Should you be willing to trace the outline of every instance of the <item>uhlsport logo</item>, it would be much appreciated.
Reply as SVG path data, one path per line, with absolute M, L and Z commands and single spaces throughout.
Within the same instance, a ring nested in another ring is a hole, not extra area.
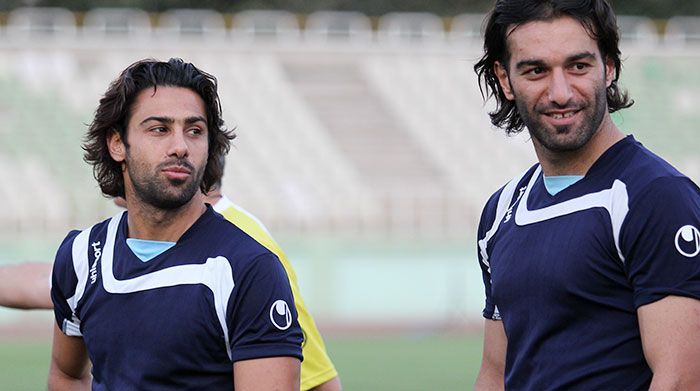
M 276 300 L 272 305 L 270 309 L 270 319 L 274 326 L 281 330 L 285 330 L 289 328 L 292 323 L 292 314 L 290 309 L 286 301 L 282 300 Z
M 700 230 L 692 225 L 685 225 L 678 230 L 675 236 L 675 245 L 680 254 L 686 257 L 690 258 L 694 257 L 700 253 Z
M 101 258 L 102 252 L 100 245 L 101 245 L 101 242 L 97 241 L 99 242 L 94 242 L 92 243 L 92 247 L 94 255 L 94 261 L 90 269 L 90 278 L 91 284 L 95 284 L 97 277 L 97 263 L 100 258 Z

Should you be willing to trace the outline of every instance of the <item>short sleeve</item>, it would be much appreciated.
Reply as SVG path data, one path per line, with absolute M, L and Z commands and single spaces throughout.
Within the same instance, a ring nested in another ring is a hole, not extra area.
M 477 233 L 477 255 L 482 274 L 485 294 L 485 305 L 482 314 L 484 318 L 495 320 L 499 320 L 500 316 L 498 312 L 492 296 L 491 287 L 492 283 L 490 269 L 490 263 L 487 257 L 487 250 L 485 250 L 484 243 L 480 244 L 483 241 L 487 241 L 486 235 L 493 224 L 495 217 L 497 196 L 500 192 L 491 198 L 484 208 L 480 220 Z
M 59 328 L 67 335 L 76 336 L 81 335 L 79 325 L 74 316 L 73 311 L 68 303 L 68 299 L 74 296 L 78 280 L 73 266 L 72 255 L 72 244 L 79 231 L 73 231 L 68 234 L 59 247 L 57 251 L 52 271 L 51 280 L 51 298 L 53 303 L 55 318 Z
M 634 303 L 637 308 L 671 295 L 700 298 L 700 190 L 690 179 L 683 177 L 664 177 L 656 180 L 647 186 L 637 199 L 631 201 L 628 217 L 623 226 L 620 239 L 621 250 L 625 258 L 624 263 L 625 269 L 634 291 Z
M 288 278 L 278 258 L 271 253 L 259 256 L 238 273 L 234 270 L 235 287 L 229 303 L 227 318 L 233 361 L 267 357 L 290 356 L 302 359 L 302 332 L 298 322 L 296 310 Z

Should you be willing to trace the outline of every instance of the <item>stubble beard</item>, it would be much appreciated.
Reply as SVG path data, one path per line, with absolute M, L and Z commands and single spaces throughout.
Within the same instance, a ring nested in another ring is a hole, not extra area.
M 518 112 L 532 137 L 547 150 L 558 153 L 576 151 L 586 145 L 599 130 L 607 109 L 607 98 L 605 86 L 595 88 L 594 98 L 592 102 L 573 102 L 566 106 L 557 106 L 556 109 L 576 108 L 583 110 L 583 117 L 579 125 L 551 126 L 538 119 L 548 110 L 553 108 L 552 105 L 544 106 L 537 104 L 531 112 L 526 102 L 518 96 L 514 97 Z
M 203 178 L 204 170 L 204 166 L 196 170 L 188 161 L 182 161 L 178 164 L 188 167 L 193 174 L 189 180 L 172 180 L 161 176 L 161 169 L 168 165 L 172 165 L 172 162 L 159 164 L 150 177 L 142 174 L 148 171 L 146 167 L 136 165 L 127 158 L 127 168 L 134 190 L 136 198 L 145 203 L 157 209 L 168 211 L 178 209 L 191 201 L 199 189 Z

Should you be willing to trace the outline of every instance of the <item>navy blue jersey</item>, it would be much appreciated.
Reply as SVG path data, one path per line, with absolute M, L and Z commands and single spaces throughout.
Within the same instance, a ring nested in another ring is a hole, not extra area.
M 577 389 L 588 390 L 635 390 L 648 388 L 652 374 L 644 358 L 636 309 L 670 295 L 700 298 L 700 191 L 696 184 L 628 136 L 608 149 L 593 165 L 583 179 L 553 196 L 545 189 L 539 164 L 534 166 L 493 195 L 483 211 L 478 232 L 478 249 L 486 293 L 485 318 L 502 320 L 508 341 L 506 359 L 506 388 L 518 390 Z
M 142 262 L 126 245 L 127 211 L 81 232 L 72 231 L 58 249 L 53 272 L 51 293 L 58 325 L 68 336 L 82 336 L 93 366 L 93 389 L 207 389 L 233 389 L 233 361 L 280 356 L 301 357 L 302 336 L 288 279 L 277 257 L 234 225 L 208 207 L 207 211 L 186 231 L 174 246 L 147 262 Z

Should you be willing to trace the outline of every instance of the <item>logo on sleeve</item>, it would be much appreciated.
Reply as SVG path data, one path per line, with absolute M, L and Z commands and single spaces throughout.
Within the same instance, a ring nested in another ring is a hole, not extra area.
M 690 258 L 694 257 L 700 253 L 700 230 L 694 226 L 690 225 L 685 225 L 678 230 L 675 236 L 675 245 L 680 254 L 686 257 Z
M 94 257 L 94 261 L 91 267 L 90 268 L 90 277 L 91 285 L 95 283 L 97 278 L 97 263 L 99 259 L 100 259 L 102 254 L 102 250 L 100 246 L 101 242 L 97 241 L 99 242 L 93 242 L 91 245 L 93 249 Z
M 274 326 L 281 330 L 286 330 L 291 326 L 292 322 L 292 313 L 290 309 L 288 304 L 283 300 L 276 300 L 272 305 L 270 309 L 270 319 Z

